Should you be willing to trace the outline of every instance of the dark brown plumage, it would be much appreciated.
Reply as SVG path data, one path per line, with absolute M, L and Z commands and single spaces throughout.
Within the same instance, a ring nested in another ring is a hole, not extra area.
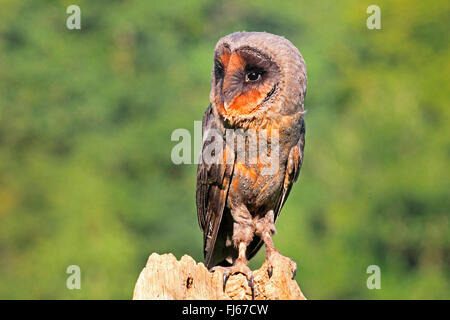
M 248 32 L 230 34 L 218 41 L 215 51 L 210 100 L 210 104 L 203 117 L 203 139 L 202 156 L 198 167 L 196 200 L 199 224 L 204 234 L 204 245 L 205 263 L 209 269 L 216 266 L 229 266 L 229 272 L 251 273 L 247 265 L 248 260 L 253 257 L 265 242 L 268 262 L 279 252 L 274 248 L 271 236 L 275 231 L 275 222 L 288 196 L 293 184 L 297 180 L 302 164 L 305 140 L 304 101 L 306 90 L 306 68 L 302 57 L 298 50 L 285 38 L 266 33 Z M 258 152 L 242 159 L 240 150 L 248 153 L 252 150 L 249 142 L 239 149 L 239 141 L 249 141 L 258 134 L 260 143 L 266 129 L 270 156 L 275 156 L 275 162 L 270 163 L 262 159 L 258 144 Z M 210 164 L 207 159 L 212 145 L 221 147 L 210 153 L 218 160 Z

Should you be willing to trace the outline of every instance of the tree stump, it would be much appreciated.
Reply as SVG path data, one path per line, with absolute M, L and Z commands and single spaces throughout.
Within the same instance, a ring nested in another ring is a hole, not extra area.
M 231 275 L 227 282 L 225 291 L 223 291 L 223 275 L 221 271 L 209 272 L 203 263 L 196 263 L 192 257 L 185 255 L 178 262 L 173 254 L 166 254 L 160 255 L 153 253 L 149 258 L 145 267 L 140 274 L 134 290 L 133 299 L 140 300 L 252 300 L 252 293 L 245 276 L 241 274 Z M 280 256 L 273 265 L 272 275 L 269 279 L 268 267 L 265 262 L 260 269 L 253 271 L 254 281 L 254 300 L 306 300 L 293 276 L 295 265 L 290 259 Z

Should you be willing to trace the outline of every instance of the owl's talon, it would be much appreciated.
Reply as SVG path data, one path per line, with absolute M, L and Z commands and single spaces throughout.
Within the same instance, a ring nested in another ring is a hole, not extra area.
M 221 269 L 223 273 L 222 278 L 223 276 L 223 292 L 225 292 L 226 286 L 227 281 L 230 276 L 230 272 L 228 268 L 219 266 L 215 266 L 211 268 L 210 267 L 209 272 L 213 273 L 217 271 L 219 269 Z
M 291 279 L 293 280 L 295 279 L 297 272 L 297 264 L 295 261 L 288 257 L 283 256 L 279 251 L 275 249 L 266 257 L 267 268 L 267 272 L 269 277 L 269 279 L 273 276 L 274 266 L 278 265 L 278 264 L 282 263 L 286 264 L 286 263 L 294 265 L 293 266 L 292 276 Z
M 247 281 L 252 293 L 252 299 L 254 300 L 255 293 L 254 292 L 254 280 L 253 273 L 248 267 L 248 266 L 243 267 L 240 265 L 228 267 L 216 266 L 209 269 L 210 272 L 214 272 L 218 270 L 222 270 L 223 274 L 222 276 L 223 278 L 223 292 L 227 291 L 226 290 L 226 286 L 227 282 L 231 275 L 238 274 L 243 274 L 247 279 Z M 246 268 L 249 270 L 242 270 Z
M 296 276 L 297 270 L 297 266 L 295 263 L 295 267 L 293 273 L 292 280 L 294 280 Z
M 231 275 L 229 270 L 225 270 L 223 274 L 223 292 L 225 292 L 226 286 L 226 284 L 230 276 Z
M 267 270 L 269 279 L 272 277 L 273 273 L 273 266 L 271 265 L 269 265 Z
M 251 289 L 252 299 L 253 300 L 255 300 L 255 294 L 254 285 L 254 281 L 253 272 L 251 272 L 250 277 L 250 279 L 247 278 L 248 284 Z

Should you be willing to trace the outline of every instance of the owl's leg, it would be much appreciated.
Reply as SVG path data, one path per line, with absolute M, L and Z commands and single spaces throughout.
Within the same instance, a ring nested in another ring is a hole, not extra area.
M 296 274 L 297 268 L 296 263 L 292 259 L 285 257 L 276 249 L 275 249 L 273 241 L 271 237 L 276 231 L 275 227 L 274 216 L 273 210 L 270 210 L 265 216 L 259 219 L 256 223 L 256 233 L 264 242 L 265 246 L 266 262 L 268 265 L 268 271 L 269 279 L 273 273 L 273 269 L 277 262 L 287 259 L 294 264 L 294 268 L 292 279 L 294 279 Z
M 245 275 L 252 292 L 252 297 L 254 300 L 254 290 L 253 273 L 248 266 L 248 261 L 246 255 L 246 250 L 253 238 L 254 234 L 254 226 L 251 214 L 248 211 L 243 205 L 236 210 L 231 210 L 234 222 L 233 225 L 233 235 L 232 239 L 234 247 L 237 249 L 238 253 L 237 258 L 234 260 L 232 265 L 228 267 L 214 267 L 213 271 L 220 269 L 223 271 L 223 289 L 225 292 L 226 284 L 230 276 L 239 273 Z

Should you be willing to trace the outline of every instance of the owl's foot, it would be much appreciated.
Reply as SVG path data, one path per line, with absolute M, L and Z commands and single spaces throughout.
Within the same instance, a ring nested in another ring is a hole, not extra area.
M 287 265 L 285 264 L 291 264 L 293 270 L 292 279 L 295 279 L 296 274 L 297 270 L 297 266 L 296 262 L 289 258 L 282 255 L 278 250 L 274 249 L 267 255 L 266 259 L 267 269 L 267 270 L 269 278 L 271 278 L 273 274 L 274 268 L 278 268 L 276 267 L 281 264 Z
M 243 274 L 247 279 L 247 281 L 252 293 L 252 300 L 254 300 L 255 293 L 254 292 L 254 280 L 252 271 L 245 262 L 239 260 L 235 260 L 237 261 L 231 266 L 227 267 L 220 266 L 216 266 L 210 269 L 211 272 L 222 271 L 223 275 L 223 293 L 226 289 L 226 284 L 230 276 L 237 274 Z

